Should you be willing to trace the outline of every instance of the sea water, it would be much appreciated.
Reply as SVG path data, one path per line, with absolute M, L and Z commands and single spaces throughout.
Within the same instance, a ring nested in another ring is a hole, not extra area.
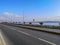
M 43 25 L 47 25 L 54 26 L 59 26 L 59 23 L 43 23 Z M 31 23 L 35 25 L 41 25 L 38 23 Z M 26 23 L 24 24 L 28 24 L 30 23 Z M 22 22 L 21 24 L 23 24 Z

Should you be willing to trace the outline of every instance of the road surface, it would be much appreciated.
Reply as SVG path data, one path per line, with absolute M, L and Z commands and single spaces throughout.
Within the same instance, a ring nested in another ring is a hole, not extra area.
M 0 24 L 0 29 L 2 30 L 6 37 L 8 37 L 9 40 L 13 43 L 15 44 L 13 45 L 60 45 L 60 36 L 58 35 L 53 34 L 49 33 L 48 33 L 37 31 L 32 30 L 28 29 L 20 28 L 11 26 L 7 26 L 7 25 Z

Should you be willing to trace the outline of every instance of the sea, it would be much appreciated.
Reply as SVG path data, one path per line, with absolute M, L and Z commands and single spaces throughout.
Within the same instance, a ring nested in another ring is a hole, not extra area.
M 59 23 L 43 23 L 43 25 L 47 25 L 54 26 L 59 26 Z M 38 23 L 31 23 L 35 25 L 41 25 Z M 28 23 L 27 22 L 27 24 L 28 24 Z
M 58 21 L 57 23 L 43 23 L 43 25 L 47 25 L 54 26 L 59 26 L 59 25 Z M 38 23 L 31 23 L 35 25 L 41 25 Z M 24 24 L 30 24 L 28 23 L 30 22 L 26 23 Z M 23 24 L 22 22 L 21 24 Z M 19 24 L 19 23 L 18 22 L 18 24 Z

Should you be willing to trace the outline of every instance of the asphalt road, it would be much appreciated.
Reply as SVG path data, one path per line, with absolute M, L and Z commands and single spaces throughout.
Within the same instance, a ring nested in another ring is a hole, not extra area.
M 0 24 L 0 28 L 3 32 L 5 35 L 6 36 L 7 36 L 9 40 L 13 43 L 15 44 L 13 45 L 60 45 L 60 35 L 57 35 L 43 32 L 36 31 L 28 29 L 19 28 L 17 27 L 9 26 Z

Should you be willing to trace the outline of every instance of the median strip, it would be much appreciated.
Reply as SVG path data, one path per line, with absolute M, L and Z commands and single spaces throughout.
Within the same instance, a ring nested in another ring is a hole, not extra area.
M 43 28 L 30 26 L 21 25 L 11 24 L 3 24 L 6 25 L 18 27 L 29 29 L 37 31 L 45 32 L 55 34 L 60 35 L 60 30 L 59 29 L 55 29 Z
M 25 28 L 34 30 L 39 31 L 51 33 L 60 35 L 60 30 L 56 29 L 50 29 L 44 28 L 40 28 L 28 26 L 16 25 L 14 26 L 18 27 Z

